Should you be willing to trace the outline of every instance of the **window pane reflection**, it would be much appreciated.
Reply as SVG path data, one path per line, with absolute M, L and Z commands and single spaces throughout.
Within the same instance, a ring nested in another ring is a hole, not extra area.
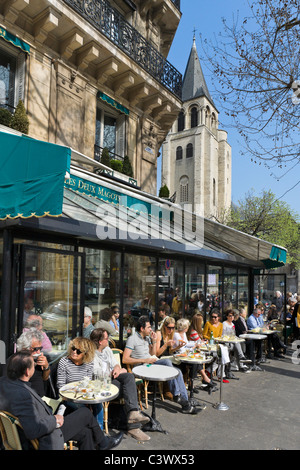
M 125 328 L 135 326 L 138 319 L 141 315 L 148 315 L 151 323 L 154 324 L 155 318 L 156 281 L 156 259 L 151 257 L 126 254 L 125 256 L 124 275 L 124 316 L 123 320 Z
M 186 263 L 185 280 L 186 306 L 186 317 L 191 318 L 196 313 L 201 312 L 204 317 L 205 309 L 205 267 L 206 266 L 192 263 Z
M 179 261 L 175 260 L 165 259 L 159 259 L 159 306 L 166 304 L 169 306 L 170 311 L 170 315 L 177 320 L 183 316 L 183 288 L 184 284 L 183 273 L 183 263 Z

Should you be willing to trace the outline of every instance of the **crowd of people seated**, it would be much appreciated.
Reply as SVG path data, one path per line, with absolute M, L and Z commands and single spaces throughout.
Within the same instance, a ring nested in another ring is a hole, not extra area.
M 182 363 L 174 365 L 170 358 L 174 353 L 185 351 L 225 336 L 240 336 L 252 329 L 265 327 L 269 323 L 283 321 L 284 300 L 277 294 L 273 304 L 268 308 L 257 301 L 252 314 L 248 316 L 245 307 L 238 310 L 228 308 L 222 314 L 217 306 L 212 307 L 208 319 L 204 312 L 205 299 L 198 296 L 192 296 L 187 317 L 182 318 L 182 300 L 177 290 L 171 300 L 160 302 L 158 310 L 158 323 L 156 327 L 147 315 L 140 316 L 134 324 L 136 329 L 129 328 L 122 359 L 124 367 L 117 364 L 108 342 L 109 336 L 118 333 L 120 328 L 118 304 L 102 310 L 99 321 L 93 325 L 91 308 L 85 306 L 84 313 L 83 335 L 72 339 L 69 343 L 66 353 L 59 361 L 52 376 L 47 354 L 51 349 L 51 342 L 42 328 L 41 316 L 33 314 L 27 315 L 23 331 L 17 341 L 15 353 L 8 359 L 0 380 L 0 407 L 15 414 L 21 421 L 27 439 L 40 438 L 41 448 L 50 449 L 60 449 L 64 440 L 75 438 L 80 449 L 110 449 L 117 446 L 123 438 L 123 431 L 110 438 L 103 433 L 103 413 L 102 404 L 89 407 L 76 405 L 72 402 L 65 402 L 66 411 L 63 417 L 52 413 L 42 399 L 51 390 L 55 392 L 65 384 L 88 377 L 92 379 L 96 371 L 107 369 L 123 398 L 128 435 L 140 441 L 146 441 L 151 438 L 141 428 L 149 419 L 139 411 L 136 386 L 134 376 L 125 368 L 141 364 L 159 364 L 178 368 L 179 375 L 167 383 L 166 397 L 179 404 L 181 413 L 195 415 L 204 408 L 187 394 L 193 379 L 199 378 L 208 394 L 218 390 L 217 381 L 229 382 L 237 378 L 232 370 L 248 373 L 262 370 L 260 366 L 264 359 L 263 355 L 264 345 L 260 340 L 248 338 L 242 343 L 225 343 L 228 349 L 228 361 L 225 365 L 225 373 L 222 377 L 218 356 L 206 369 L 199 365 L 188 367 Z M 300 316 L 300 296 L 288 295 L 285 322 L 293 326 L 293 338 L 299 338 Z M 279 334 L 267 335 L 266 348 L 266 358 L 282 358 L 286 351 L 286 346 Z M 131 319 L 124 316 L 129 325 Z M 21 404 L 17 396 L 22 396 Z M 46 425 L 41 427 L 40 420 Z M 28 422 L 28 415 L 33 419 Z

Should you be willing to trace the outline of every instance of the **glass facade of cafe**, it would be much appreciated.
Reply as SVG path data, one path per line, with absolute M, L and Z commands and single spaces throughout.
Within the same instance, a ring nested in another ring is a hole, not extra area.
M 9 316 L 1 319 L 0 339 L 5 341 L 8 353 L 12 352 L 14 341 L 22 333 L 28 313 L 36 313 L 43 318 L 43 329 L 52 341 L 53 349 L 49 359 L 54 362 L 64 353 L 68 342 L 71 338 L 82 334 L 83 312 L 84 306 L 91 307 L 94 323 L 101 318 L 101 311 L 112 304 L 117 304 L 120 309 L 120 327 L 119 338 L 114 338 L 122 348 L 127 325 L 134 326 L 139 316 L 145 314 L 149 315 L 154 328 L 158 320 L 158 308 L 162 300 L 170 305 L 172 315 L 177 319 L 182 316 L 190 318 L 196 309 L 202 312 L 205 321 L 212 308 L 217 308 L 222 312 L 227 308 L 237 308 L 244 306 L 248 312 L 253 306 L 254 294 L 258 293 L 259 299 L 265 302 L 271 302 L 277 288 L 284 290 L 284 276 L 271 277 L 253 274 L 252 268 L 212 262 L 206 259 L 175 256 L 164 256 L 160 253 L 148 253 L 144 250 L 121 247 L 117 248 L 106 244 L 70 239 L 58 241 L 54 236 L 44 235 L 39 239 L 36 233 L 28 233 L 26 237 L 20 237 L 19 233 L 7 230 L 6 236 L 0 238 L 0 287 L 1 313 L 9 311 Z M 176 296 L 176 308 L 173 300 Z

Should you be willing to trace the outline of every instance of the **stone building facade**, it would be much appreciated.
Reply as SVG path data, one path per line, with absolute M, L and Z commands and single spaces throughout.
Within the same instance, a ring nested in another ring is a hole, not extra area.
M 2 58 L 0 80 L 0 104 L 14 110 L 19 99 L 23 99 L 30 122 L 29 135 L 37 139 L 67 146 L 92 158 L 99 159 L 103 147 L 109 148 L 112 159 L 122 160 L 128 154 L 138 186 L 147 192 L 156 194 L 157 155 L 164 138 L 181 107 L 182 76 L 166 59 L 167 55 L 181 17 L 179 0 L 108 0 L 1 0 L 0 5 L 0 54 Z M 22 42 L 28 47 L 27 52 L 19 46 Z
M 194 38 L 183 81 L 183 91 L 182 95 L 183 105 L 177 120 L 175 121 L 162 146 L 162 185 L 166 184 L 170 190 L 170 195 L 176 194 L 176 203 L 190 205 L 193 212 L 201 214 L 208 218 L 212 217 L 221 218 L 224 211 L 230 207 L 231 201 L 231 148 L 227 140 L 227 133 L 218 128 L 218 111 L 212 99 L 206 84 L 199 59 Z

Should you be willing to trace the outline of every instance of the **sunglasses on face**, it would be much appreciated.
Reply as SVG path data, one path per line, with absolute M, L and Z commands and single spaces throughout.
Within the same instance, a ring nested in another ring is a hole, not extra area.
M 42 351 L 43 347 L 41 346 L 32 348 L 31 349 L 33 352 Z
M 166 326 L 167 329 L 175 329 L 175 326 Z
M 217 319 L 219 317 L 215 316 L 212 316 L 213 319 Z
M 75 350 L 78 355 L 79 355 L 83 353 L 84 352 L 74 346 L 73 345 L 71 349 L 73 349 L 71 350 L 75 352 Z

